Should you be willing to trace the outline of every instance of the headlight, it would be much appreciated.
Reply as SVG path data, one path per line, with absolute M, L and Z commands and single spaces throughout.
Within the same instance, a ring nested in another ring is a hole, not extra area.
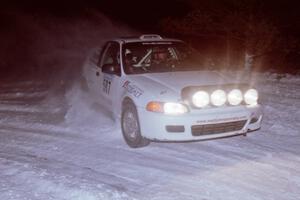
M 171 115 L 178 115 L 183 114 L 188 112 L 188 108 L 184 105 L 180 103 L 166 102 L 167 103 L 161 102 L 152 101 L 147 104 L 146 108 L 148 111 L 155 112 L 163 113 Z
M 244 99 L 247 104 L 250 105 L 256 105 L 257 103 L 258 98 L 258 94 L 257 90 L 253 89 L 249 89 L 244 95 Z
M 213 105 L 217 106 L 221 106 L 225 104 L 226 100 L 227 100 L 225 91 L 218 89 L 220 90 L 215 90 L 211 95 L 211 101 Z
M 188 111 L 187 107 L 182 104 L 178 103 L 173 103 L 169 102 L 171 103 L 165 103 L 164 106 L 164 113 L 166 114 L 170 114 L 174 115 L 183 114 L 187 112 L 188 112 Z
M 228 102 L 232 105 L 237 105 L 241 103 L 243 99 L 243 97 L 242 92 L 238 89 L 234 89 L 230 91 L 227 98 L 228 98 Z
M 199 91 L 197 92 L 192 96 L 192 100 L 193 104 L 197 107 L 204 107 L 208 105 L 210 100 L 209 99 L 209 94 L 207 92 L 203 91 Z

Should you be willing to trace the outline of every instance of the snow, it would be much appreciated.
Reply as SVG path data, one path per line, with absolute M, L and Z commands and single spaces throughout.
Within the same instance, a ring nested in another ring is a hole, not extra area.
M 255 73 L 253 78 L 260 92 L 260 98 L 263 105 L 265 114 L 261 130 L 249 133 L 247 137 L 234 137 L 223 139 L 189 143 L 152 143 L 148 147 L 140 149 L 130 149 L 123 140 L 119 123 L 113 120 L 108 112 L 91 100 L 89 94 L 81 89 L 80 85 L 76 84 L 67 91 L 62 90 L 54 94 L 47 82 L 30 80 L 15 82 L 4 81 L 0 85 L 0 199 L 10 200 L 39 199 L 82 199 L 86 200 L 111 199 L 150 199 L 155 200 L 162 199 L 167 200 L 188 199 L 243 199 L 247 200 L 266 199 L 300 199 L 300 110 L 300 76 L 294 75 L 282 75 L 271 73 Z

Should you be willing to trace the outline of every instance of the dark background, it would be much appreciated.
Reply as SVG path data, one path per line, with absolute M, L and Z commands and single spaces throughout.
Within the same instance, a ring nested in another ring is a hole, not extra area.
M 125 1 L 109 0 L 67 1 L 42 1 L 33 0 L 29 1 L 13 1 L 1 2 L 0 13 L 0 42 L 1 46 L 0 53 L 0 65 L 1 77 L 30 75 L 37 76 L 51 76 L 66 66 L 79 70 L 78 67 L 82 65 L 89 49 L 99 46 L 107 39 L 120 36 L 147 33 L 157 33 L 167 36 L 175 36 L 185 40 L 205 54 L 208 51 L 216 64 L 222 67 L 235 68 L 242 67 L 244 59 L 238 44 L 234 46 L 229 54 L 222 36 L 217 38 L 207 35 L 203 37 L 197 37 L 185 34 L 166 32 L 161 25 L 161 21 L 166 18 L 179 19 L 185 16 L 195 8 L 221 10 L 225 7 L 229 8 L 238 0 L 214 0 L 210 1 L 176 0 L 157 0 L 147 1 L 129 0 Z M 255 64 L 257 69 L 285 73 L 299 73 L 300 55 L 299 43 L 300 35 L 300 16 L 298 1 L 258 1 L 264 13 L 280 30 L 280 45 L 258 60 Z M 230 58 L 226 65 L 224 60 L 230 53 Z M 249 4 L 257 3 L 253 0 L 249 0 Z M 287 43 L 287 38 L 291 38 Z

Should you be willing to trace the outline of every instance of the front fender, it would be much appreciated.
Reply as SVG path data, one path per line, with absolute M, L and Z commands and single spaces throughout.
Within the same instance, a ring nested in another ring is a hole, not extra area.
M 119 91 L 120 97 L 116 103 L 115 106 L 115 113 L 120 119 L 122 108 L 122 103 L 125 98 L 130 98 L 137 108 L 146 108 L 146 105 L 151 101 L 160 101 L 167 102 L 169 101 L 176 102 L 180 101 L 180 95 L 176 93 L 168 88 L 166 88 L 159 84 L 155 82 L 150 83 L 150 82 L 145 83 L 141 81 L 135 81 L 129 78 L 128 79 L 126 78 L 125 80 L 121 82 Z

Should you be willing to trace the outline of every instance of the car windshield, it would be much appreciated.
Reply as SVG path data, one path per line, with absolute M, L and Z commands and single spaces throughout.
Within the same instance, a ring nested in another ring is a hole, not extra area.
M 203 60 L 199 54 L 193 49 L 188 47 L 185 43 L 181 42 L 167 41 L 160 42 L 140 42 L 128 43 L 123 46 L 123 60 L 124 70 L 126 74 L 154 73 L 168 72 L 179 71 L 192 71 L 201 70 L 205 69 Z

